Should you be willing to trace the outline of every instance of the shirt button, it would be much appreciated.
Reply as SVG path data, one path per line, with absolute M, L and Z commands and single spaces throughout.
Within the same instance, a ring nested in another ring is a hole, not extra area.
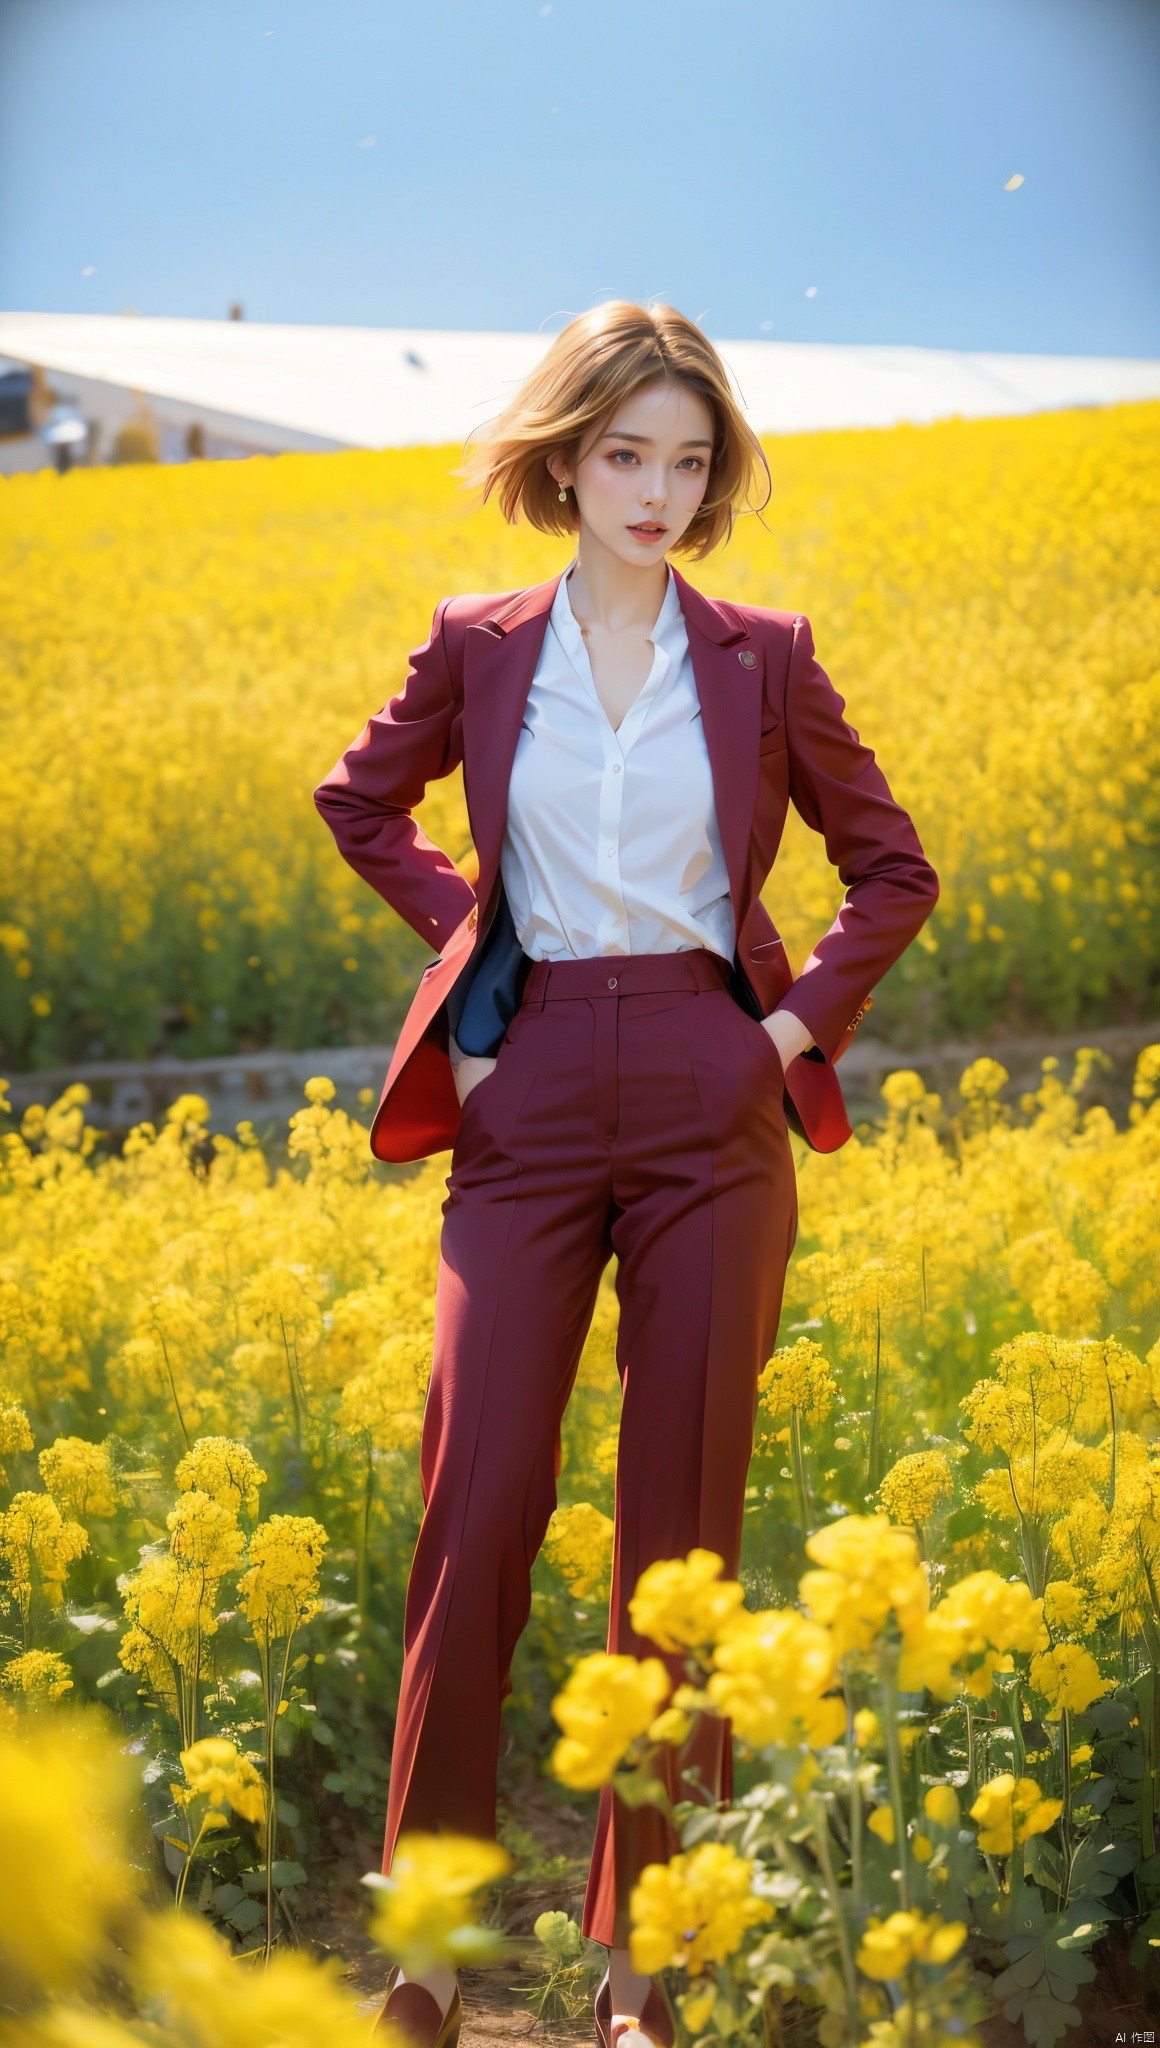
M 619 774 L 621 771 L 621 764 L 617 763 L 613 765 L 613 774 Z
M 615 856 L 615 848 L 611 846 L 607 848 L 607 857 L 611 858 Z

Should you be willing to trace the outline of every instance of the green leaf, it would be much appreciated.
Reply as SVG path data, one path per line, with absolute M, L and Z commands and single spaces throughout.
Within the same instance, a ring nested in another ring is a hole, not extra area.
M 1130 1727 L 1132 1716 L 1128 1706 L 1110 1696 L 1094 1704 L 1089 1710 L 1089 1716 L 1101 1737 L 1124 1733 Z
M 272 1865 L 272 1875 L 275 1886 L 280 1889 L 303 1885 L 307 1882 L 307 1872 L 298 1861 L 278 1859 Z
M 244 1894 L 241 1887 L 233 1883 L 225 1883 L 215 1886 L 210 1896 L 215 1910 L 224 1916 L 233 1907 L 242 1901 Z
M 254 1898 L 244 1898 L 223 1916 L 239 1932 L 244 1933 L 257 1926 L 264 1917 L 264 1909 Z
M 310 1722 L 310 1731 L 315 1741 L 323 1746 L 332 1747 L 335 1742 L 334 1732 L 330 1726 L 319 1717 L 315 1716 Z

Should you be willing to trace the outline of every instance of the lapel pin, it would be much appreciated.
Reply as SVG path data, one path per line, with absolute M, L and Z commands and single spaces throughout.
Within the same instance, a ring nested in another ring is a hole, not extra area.
M 739 651 L 738 660 L 745 667 L 751 669 L 757 666 L 757 656 L 751 649 L 743 649 Z

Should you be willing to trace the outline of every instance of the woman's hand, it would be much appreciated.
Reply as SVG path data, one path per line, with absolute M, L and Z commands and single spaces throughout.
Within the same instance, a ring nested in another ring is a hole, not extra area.
M 806 1027 L 789 1009 L 778 1009 L 762 1020 L 763 1027 L 771 1038 L 779 1055 L 784 1074 L 793 1059 L 815 1043 Z
M 494 1071 L 497 1061 L 495 1057 L 484 1057 L 463 1055 L 453 1065 L 453 1078 L 461 1107 L 474 1087 Z

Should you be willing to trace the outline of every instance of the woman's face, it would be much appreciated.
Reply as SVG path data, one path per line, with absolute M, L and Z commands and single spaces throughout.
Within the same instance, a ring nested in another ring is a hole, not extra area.
M 684 383 L 657 379 L 638 387 L 618 408 L 606 431 L 583 449 L 574 464 L 561 454 L 550 459 L 552 473 L 573 487 L 581 520 L 581 546 L 587 531 L 622 561 L 640 566 L 660 561 L 686 531 L 705 495 L 713 449 L 713 415 L 704 397 Z

